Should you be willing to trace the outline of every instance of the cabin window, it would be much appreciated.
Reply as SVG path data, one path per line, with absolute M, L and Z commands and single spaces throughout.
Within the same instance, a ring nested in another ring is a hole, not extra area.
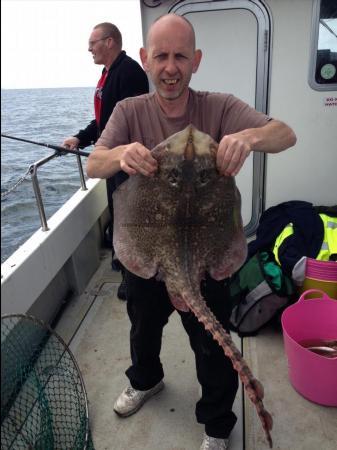
M 311 72 L 309 81 L 312 88 L 318 90 L 337 90 L 337 2 L 329 0 L 316 0 L 314 5 L 313 20 L 313 36 Z

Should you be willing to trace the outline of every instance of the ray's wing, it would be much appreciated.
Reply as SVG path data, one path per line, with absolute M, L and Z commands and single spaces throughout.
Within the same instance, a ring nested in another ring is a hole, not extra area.
M 114 213 L 114 220 L 113 243 L 115 252 L 118 258 L 125 267 L 134 274 L 146 279 L 150 278 L 156 274 L 158 263 L 155 255 L 153 243 L 157 240 L 156 233 L 156 228 L 151 227 L 152 218 L 148 215 L 147 211 L 151 211 L 150 205 L 152 200 L 150 195 L 151 181 L 142 175 L 138 174 L 131 177 L 119 186 L 113 195 Z
M 176 193 L 168 188 L 167 184 L 162 181 L 160 169 L 153 177 L 146 177 L 140 174 L 131 176 L 117 188 L 113 195 L 114 213 L 114 224 L 113 239 L 114 249 L 118 258 L 127 269 L 140 277 L 148 279 L 160 272 L 160 264 L 169 254 L 171 250 L 174 254 L 175 232 Z M 166 151 L 166 145 L 170 138 L 151 150 L 153 155 L 158 161 Z
M 214 196 L 214 203 L 216 203 L 212 213 L 214 216 L 214 226 L 208 232 L 213 234 L 213 241 L 217 243 L 208 255 L 207 267 L 210 274 L 214 279 L 219 280 L 226 278 L 232 275 L 235 271 L 239 269 L 246 259 L 247 251 L 247 244 L 243 229 L 241 214 L 241 197 L 236 185 L 233 177 L 225 177 L 221 176 L 218 179 L 215 187 L 210 195 Z

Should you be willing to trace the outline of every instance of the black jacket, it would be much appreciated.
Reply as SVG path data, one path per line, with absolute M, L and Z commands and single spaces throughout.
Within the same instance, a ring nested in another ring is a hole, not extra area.
M 319 212 L 323 212 L 323 207 L 318 211 L 311 203 L 304 201 L 298 201 L 294 200 L 278 204 L 266 210 L 261 216 L 257 230 L 256 239 L 248 244 L 248 259 L 254 255 L 257 251 L 271 250 L 277 237 L 287 224 L 292 223 L 294 228 L 294 233 L 283 242 L 279 249 L 279 258 L 283 271 L 290 277 L 294 266 L 303 255 L 315 259 L 320 250 L 324 236 L 324 228 L 323 223 L 319 216 Z
M 82 130 L 75 136 L 80 140 L 79 147 L 80 149 L 95 143 L 104 129 L 117 102 L 121 101 L 125 98 L 140 95 L 149 92 L 149 85 L 147 75 L 136 61 L 126 55 L 125 51 L 122 51 L 109 69 L 109 71 L 102 91 L 101 110 L 101 114 L 99 126 L 97 124 L 96 119 L 92 120 L 86 128 Z M 111 219 L 113 219 L 113 207 L 112 194 L 116 187 L 114 177 L 106 179 L 108 203 Z M 110 221 L 109 230 L 110 240 L 112 240 L 112 224 Z M 109 242 L 109 246 L 112 246 L 112 242 Z M 102 74 L 106 69 L 104 68 Z
M 105 127 L 108 120 L 117 102 L 129 97 L 140 95 L 149 92 L 149 87 L 148 78 L 139 64 L 133 59 L 126 55 L 125 51 L 122 51 L 109 69 L 109 72 L 102 91 L 102 106 L 100 123 L 97 127 L 96 119 L 92 120 L 88 126 L 75 135 L 80 141 L 79 147 L 83 148 L 95 143 Z M 106 69 L 104 68 L 102 74 Z

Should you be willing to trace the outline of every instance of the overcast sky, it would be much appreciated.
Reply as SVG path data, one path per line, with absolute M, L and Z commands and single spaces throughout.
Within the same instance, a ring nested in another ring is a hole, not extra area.
M 139 49 L 142 43 L 139 0 L 1 0 L 1 87 L 5 89 L 12 88 L 71 87 L 95 86 L 102 67 L 94 64 L 91 55 L 88 51 L 88 39 L 94 25 L 106 21 L 114 23 L 118 26 L 123 36 L 123 47 L 131 57 L 139 61 Z
M 108 21 L 115 23 L 121 30 L 124 43 L 123 47 L 131 57 L 139 61 L 139 52 L 142 42 L 139 0 L 1 0 L 1 87 L 5 89 L 12 88 L 71 87 L 96 86 L 101 67 L 93 64 L 91 53 L 87 52 L 88 39 L 94 25 L 101 22 Z M 336 38 L 326 29 L 321 27 L 321 48 L 330 48 L 336 52 Z M 327 23 L 337 33 L 336 19 Z

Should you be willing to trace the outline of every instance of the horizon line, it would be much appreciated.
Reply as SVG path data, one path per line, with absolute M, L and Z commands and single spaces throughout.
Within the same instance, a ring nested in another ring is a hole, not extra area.
M 95 86 L 93 85 L 91 86 L 53 86 L 35 87 L 2 87 L 1 85 L 1 90 L 14 90 L 41 89 L 64 89 L 83 88 L 94 88 L 95 90 Z

